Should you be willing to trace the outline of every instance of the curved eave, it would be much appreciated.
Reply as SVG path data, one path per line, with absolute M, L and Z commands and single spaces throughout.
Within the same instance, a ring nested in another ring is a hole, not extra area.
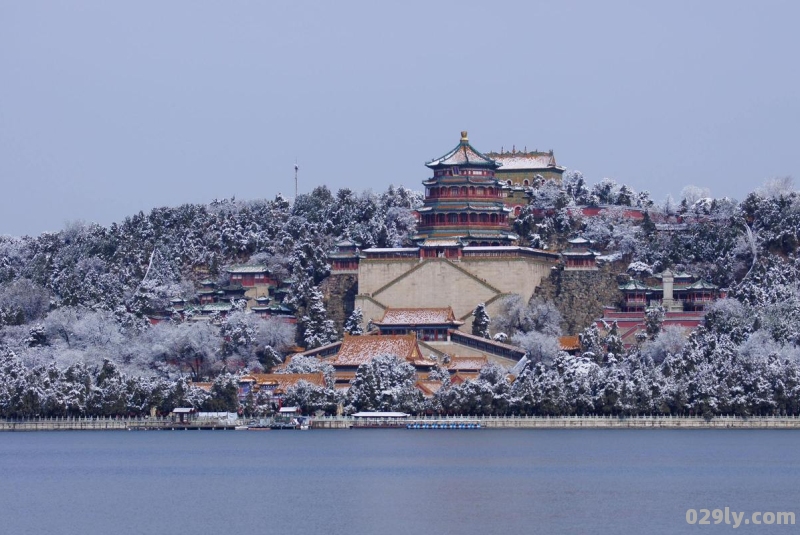
M 422 184 L 426 186 L 456 186 L 466 184 L 473 184 L 487 186 L 494 186 L 499 188 L 504 187 L 509 187 L 505 183 L 499 180 L 495 177 L 479 177 L 475 176 L 455 175 L 457 176 L 436 177 L 423 181 Z
M 475 149 L 466 140 L 462 140 L 456 147 L 441 157 L 437 158 L 425 163 L 426 166 L 432 169 L 455 166 L 474 167 L 488 167 L 494 169 L 499 168 L 502 164 L 492 159 Z M 454 159 L 460 150 L 463 152 L 463 157 L 466 161 L 447 161 Z M 470 156 L 471 154 L 475 159 L 471 161 Z

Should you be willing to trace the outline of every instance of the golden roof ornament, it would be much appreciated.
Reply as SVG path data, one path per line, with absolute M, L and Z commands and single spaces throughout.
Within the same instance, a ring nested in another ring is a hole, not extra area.
M 461 142 L 468 142 L 468 132 L 466 131 L 461 131 Z

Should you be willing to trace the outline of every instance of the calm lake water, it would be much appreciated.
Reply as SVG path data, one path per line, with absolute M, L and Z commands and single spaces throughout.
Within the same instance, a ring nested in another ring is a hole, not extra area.
M 698 430 L 545 430 L 413 431 L 393 430 L 226 432 L 190 431 L 0 433 L 0 532 L 11 534 L 225 534 L 232 533 L 334 534 L 639 533 L 705 533 L 732 532 L 732 525 L 687 525 L 686 509 L 729 508 L 734 511 L 800 511 L 800 431 Z M 733 532 L 756 533 L 795 532 L 798 526 L 742 525 Z

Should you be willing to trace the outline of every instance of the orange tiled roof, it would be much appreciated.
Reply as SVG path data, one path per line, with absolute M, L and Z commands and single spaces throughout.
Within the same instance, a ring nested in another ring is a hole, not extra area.
M 338 353 L 329 362 L 334 366 L 358 366 L 369 361 L 378 356 L 385 355 L 394 355 L 409 362 L 423 361 L 417 344 L 417 340 L 414 334 L 406 335 L 389 335 L 355 336 L 345 335 Z
M 442 382 L 433 380 L 418 380 L 414 386 L 421 391 L 425 397 L 429 397 L 433 396 L 442 386 Z
M 293 374 L 250 374 L 256 380 L 256 384 L 260 386 L 274 386 L 275 390 L 285 391 L 289 388 L 295 385 L 302 380 L 306 381 L 316 386 L 325 387 L 324 373 L 320 372 L 315 373 Z
M 473 380 L 479 378 L 479 373 L 466 373 L 460 371 L 451 376 L 451 384 L 455 385 L 456 384 L 460 384 L 468 380 Z
M 579 337 L 576 335 L 572 336 L 563 336 L 559 338 L 559 345 L 561 350 L 566 351 L 572 351 L 580 349 L 580 344 Z

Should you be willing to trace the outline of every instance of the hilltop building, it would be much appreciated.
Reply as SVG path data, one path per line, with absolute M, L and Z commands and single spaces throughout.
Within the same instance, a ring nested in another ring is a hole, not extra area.
M 513 146 L 511 151 L 490 152 L 485 155 L 492 159 L 500 165 L 495 174 L 499 182 L 505 186 L 506 190 L 504 201 L 507 207 L 512 210 L 511 217 L 517 217 L 529 201 L 531 187 L 539 185 L 544 181 L 551 180 L 561 183 L 565 168 L 557 165 L 553 151 L 542 152 L 534 150 L 528 153 L 527 149 L 518 152 Z
M 411 239 L 436 256 L 441 245 L 449 251 L 458 246 L 489 246 L 512 245 L 519 239 L 511 230 L 509 220 L 510 210 L 504 204 L 505 189 L 494 175 L 500 166 L 497 162 L 476 150 L 469 143 L 467 132 L 463 130 L 458 146 L 442 156 L 424 164 L 433 171 L 433 177 L 423 182 L 425 189 L 424 206 L 418 210 L 419 216 L 418 233 Z
M 599 329 L 608 324 L 617 323 L 623 343 L 628 347 L 637 343 L 636 334 L 645 332 L 645 310 L 649 307 L 662 306 L 665 312 L 662 327 L 677 326 L 691 331 L 702 324 L 706 307 L 716 300 L 726 296 L 726 291 L 710 283 L 683 271 L 675 273 L 668 269 L 653 276 L 651 280 L 656 281 L 649 284 L 633 279 L 618 287 L 623 296 L 621 309 L 607 308 L 603 313 L 603 317 L 595 321 Z
M 511 231 L 509 218 L 510 210 L 503 202 L 510 189 L 495 178 L 499 164 L 471 146 L 466 132 L 462 132 L 459 144 L 443 156 L 425 164 L 433 173 L 433 177 L 425 181 L 425 202 L 419 213 L 418 231 L 412 238 L 415 246 L 400 248 L 371 248 L 360 251 L 358 258 L 357 294 L 353 305 L 362 308 L 365 320 L 379 321 L 389 309 L 429 308 L 451 308 L 457 321 L 464 323 L 467 330 L 471 326 L 473 309 L 480 303 L 486 303 L 490 315 L 496 313 L 499 302 L 509 294 L 520 294 L 526 301 L 560 258 L 558 254 L 516 245 L 518 236 Z M 340 249 L 337 255 L 351 255 L 352 251 Z M 334 261 L 338 263 L 350 260 L 337 256 Z
M 596 258 L 601 255 L 599 252 L 592 249 L 592 241 L 579 236 L 568 240 L 568 247 L 561 253 L 564 260 L 565 270 L 598 270 Z
M 551 180 L 561 183 L 562 178 L 565 168 L 557 165 L 553 150 L 547 152 L 533 151 L 516 151 L 515 147 L 510 151 L 490 152 L 485 155 L 494 160 L 501 166 L 496 173 L 496 178 L 510 187 L 525 187 L 532 186 L 543 180 Z

